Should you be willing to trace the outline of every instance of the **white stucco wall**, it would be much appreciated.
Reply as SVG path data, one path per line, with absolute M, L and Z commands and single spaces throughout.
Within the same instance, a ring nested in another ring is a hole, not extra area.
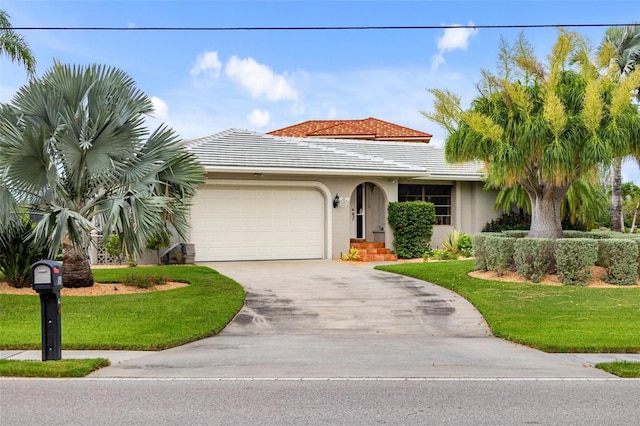
M 352 216 L 351 203 L 354 191 L 359 184 L 370 182 L 366 200 L 368 212 L 366 218 L 367 240 L 374 241 L 373 231 L 383 228 L 386 247 L 393 249 L 393 233 L 387 222 L 387 203 L 398 200 L 398 182 L 396 178 L 361 176 L 311 176 L 307 175 L 223 174 L 209 173 L 208 182 L 215 181 L 218 186 L 226 181 L 235 185 L 257 186 L 264 185 L 296 185 L 296 182 L 307 187 L 316 187 L 323 195 L 326 204 L 325 209 L 326 214 L 325 223 L 328 235 L 326 240 L 328 245 L 325 258 L 338 258 L 344 253 L 348 252 L 352 229 Z M 452 192 L 452 224 L 448 226 L 435 226 L 431 244 L 433 248 L 441 247 L 440 243 L 450 230 L 455 229 L 461 230 L 469 234 L 479 232 L 486 223 L 501 214 L 493 209 L 496 193 L 484 191 L 482 182 L 448 182 L 453 185 Z M 333 208 L 333 199 L 337 194 L 340 201 L 338 208 Z M 383 234 L 377 233 L 374 238 L 380 238 Z M 430 181 L 421 180 L 422 185 Z M 444 182 L 433 182 L 438 185 Z

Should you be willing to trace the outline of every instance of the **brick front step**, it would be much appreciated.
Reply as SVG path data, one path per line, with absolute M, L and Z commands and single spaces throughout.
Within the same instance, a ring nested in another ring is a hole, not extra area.
M 372 254 L 370 255 L 361 255 L 360 260 L 361 261 L 365 262 L 374 261 L 397 261 L 398 259 L 396 254 Z
M 352 240 L 349 247 L 357 249 L 360 257 L 360 261 L 368 262 L 369 261 L 397 261 L 397 255 L 391 254 L 391 250 L 385 247 L 385 243 L 381 242 L 369 242 L 362 240 Z
M 371 254 L 371 255 L 376 254 L 390 254 L 391 250 L 387 248 L 369 248 L 367 249 L 358 249 L 358 251 L 360 255 L 364 255 Z
M 381 242 L 353 242 L 349 245 L 353 248 L 360 250 L 376 249 L 385 248 L 385 243 Z

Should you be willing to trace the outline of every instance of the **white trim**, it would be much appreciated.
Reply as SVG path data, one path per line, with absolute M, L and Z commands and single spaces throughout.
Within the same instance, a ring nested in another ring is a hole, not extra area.
M 392 171 L 364 170 L 340 169 L 317 169 L 295 168 L 256 167 L 237 167 L 231 166 L 227 167 L 205 166 L 205 172 L 222 173 L 252 173 L 287 174 L 327 176 L 358 176 L 381 177 L 419 177 L 424 176 L 424 172 L 419 170 L 413 171 Z
M 300 187 L 317 189 L 322 195 L 324 200 L 324 259 L 332 259 L 332 237 L 333 233 L 332 218 L 333 198 L 329 189 L 326 185 L 320 182 L 306 181 L 286 181 L 264 180 L 235 180 L 213 179 L 206 179 L 205 183 L 199 188 L 211 186 L 231 186 L 242 187 L 259 186 L 264 187 L 291 188 Z

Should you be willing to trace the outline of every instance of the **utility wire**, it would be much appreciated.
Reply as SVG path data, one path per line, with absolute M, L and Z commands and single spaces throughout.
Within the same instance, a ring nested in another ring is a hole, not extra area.
M 8 28 L 2 27 L 0 30 L 5 30 L 10 29 L 24 31 L 40 30 L 55 31 L 330 31 L 353 30 L 420 30 L 443 29 L 520 29 L 543 28 L 560 28 L 611 27 L 619 27 L 635 25 L 631 23 L 584 23 L 582 24 L 530 24 L 500 25 L 435 25 L 413 26 L 320 26 L 298 27 L 14 27 Z

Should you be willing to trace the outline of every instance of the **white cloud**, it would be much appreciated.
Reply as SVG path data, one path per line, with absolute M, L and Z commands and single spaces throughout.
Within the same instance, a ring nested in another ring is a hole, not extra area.
M 465 51 L 468 47 L 470 37 L 476 35 L 478 30 L 474 28 L 452 27 L 454 28 L 446 28 L 443 35 L 437 40 L 438 53 L 433 56 L 431 66 L 433 72 L 441 65 L 445 63 L 444 54 L 445 52 L 459 49 Z M 474 26 L 473 22 L 469 21 L 468 26 Z
M 438 39 L 438 47 L 441 52 L 458 49 L 467 50 L 469 38 L 477 33 L 477 29 L 473 28 L 446 28 L 443 36 Z M 473 22 L 469 21 L 468 26 L 474 26 Z
M 218 58 L 218 54 L 217 51 L 210 51 L 203 54 L 197 56 L 195 65 L 191 68 L 190 73 L 193 77 L 202 74 L 213 79 L 217 79 L 219 75 L 222 68 L 222 64 Z
M 260 128 L 266 126 L 268 123 L 269 125 L 270 117 L 269 111 L 265 111 L 257 109 L 254 109 L 247 117 L 248 122 L 251 126 Z
M 238 83 L 243 87 L 251 94 L 253 98 L 264 98 L 271 101 L 288 100 L 296 100 L 298 97 L 298 91 L 286 80 L 285 76 L 276 74 L 271 69 L 265 65 L 257 63 L 253 58 L 242 59 L 234 56 L 227 62 L 225 70 L 227 76 Z
M 153 96 L 151 99 L 153 105 L 154 111 L 154 117 L 161 120 L 167 120 L 168 116 L 168 105 L 161 99 L 157 97 Z

